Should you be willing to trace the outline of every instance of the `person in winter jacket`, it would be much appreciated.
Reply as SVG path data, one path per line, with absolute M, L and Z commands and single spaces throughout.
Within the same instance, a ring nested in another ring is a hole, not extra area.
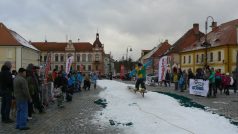
M 214 68 L 211 68 L 210 73 L 210 75 L 208 79 L 209 81 L 209 91 L 207 97 L 211 97 L 211 96 L 213 92 L 213 97 L 216 97 L 216 93 L 217 93 L 215 85 L 215 73 Z
M 2 67 L 1 69 L 0 78 L 0 83 L 1 95 L 2 99 L 1 102 L 1 112 L 2 122 L 5 123 L 13 123 L 14 121 L 9 118 L 10 114 L 11 104 L 13 93 L 13 81 L 11 73 L 12 64 L 10 63 L 12 62 L 6 61 Z
M 179 77 L 177 72 L 177 68 L 174 68 L 173 71 L 173 81 L 175 85 L 175 90 L 178 90 L 178 85 Z
M 93 73 L 92 76 L 92 80 L 94 84 L 94 89 L 96 89 L 96 83 L 98 79 L 98 77 L 96 73 Z
M 90 78 L 88 74 L 86 74 L 84 80 L 84 88 L 85 92 L 86 90 L 90 90 L 91 84 Z
M 215 78 L 215 87 L 217 92 L 217 88 L 218 89 L 220 90 L 220 94 L 222 94 L 222 76 L 219 69 L 217 71 L 216 69 Z
M 135 86 L 136 90 L 139 90 L 140 84 L 142 89 L 143 88 L 145 90 L 146 90 L 145 83 L 144 83 L 146 79 L 146 70 L 147 66 L 151 64 L 152 62 L 152 60 L 149 61 L 143 65 L 144 64 L 138 63 L 134 70 L 133 69 L 129 75 L 129 77 L 132 77 L 135 73 L 137 76 L 137 80 Z
M 14 80 L 14 94 L 16 98 L 17 110 L 16 125 L 16 129 L 24 130 L 28 130 L 30 128 L 28 127 L 27 126 L 27 120 L 28 114 L 27 116 L 28 110 L 28 101 L 32 101 L 29 91 L 27 82 L 25 78 L 26 76 L 26 70 L 24 68 L 20 68 L 18 72 L 18 74 Z

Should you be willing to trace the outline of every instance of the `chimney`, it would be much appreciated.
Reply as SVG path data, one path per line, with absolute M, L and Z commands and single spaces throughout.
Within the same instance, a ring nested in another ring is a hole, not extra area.
M 212 26 L 212 31 L 216 30 L 218 27 L 217 26 L 217 22 L 212 22 L 211 28 Z
M 164 43 L 167 43 L 168 45 L 168 39 L 166 39 Z
M 199 32 L 199 24 L 198 23 L 194 23 L 193 26 L 193 30 L 195 34 L 198 34 Z

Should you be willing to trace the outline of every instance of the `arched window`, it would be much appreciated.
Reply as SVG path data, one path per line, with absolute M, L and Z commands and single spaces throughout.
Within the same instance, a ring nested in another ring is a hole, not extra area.
M 85 62 L 86 62 L 86 54 L 82 54 L 82 61 Z
M 95 61 L 99 61 L 99 54 L 96 54 L 95 57 Z
M 88 62 L 91 62 L 92 60 L 92 55 L 90 54 L 88 54 Z
M 77 54 L 77 62 L 80 62 L 80 54 Z

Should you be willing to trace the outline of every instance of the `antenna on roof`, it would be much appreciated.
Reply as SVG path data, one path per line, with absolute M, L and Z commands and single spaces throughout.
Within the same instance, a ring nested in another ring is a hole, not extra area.
M 47 42 L 47 36 L 45 34 L 45 42 Z
M 80 42 L 80 38 L 78 38 L 78 44 Z
M 98 32 L 98 27 L 97 29 L 97 34 Z

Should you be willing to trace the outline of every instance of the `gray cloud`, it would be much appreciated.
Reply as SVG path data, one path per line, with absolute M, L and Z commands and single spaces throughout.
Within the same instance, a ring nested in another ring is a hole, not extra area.
M 193 23 L 200 23 L 200 30 L 204 32 L 204 24 L 207 16 L 211 15 L 220 24 L 238 18 L 238 10 L 236 6 L 238 2 L 234 0 L 167 0 L 122 0 L 118 1 L 114 0 L 44 0 L 9 0 L 5 1 L 0 1 L 0 20 L 6 25 L 20 34 L 26 39 L 34 41 L 43 41 L 46 35 L 48 41 L 66 41 L 66 35 L 76 42 L 79 37 L 81 41 L 87 41 L 93 43 L 97 29 L 99 30 L 101 42 L 105 44 L 105 50 L 108 54 L 111 51 L 114 57 L 118 59 L 124 55 L 125 57 L 127 47 L 132 47 L 133 51 L 129 55 L 136 59 L 138 58 L 142 49 L 151 49 L 160 42 L 166 39 L 172 44 L 185 33 L 188 29 L 192 28 Z

